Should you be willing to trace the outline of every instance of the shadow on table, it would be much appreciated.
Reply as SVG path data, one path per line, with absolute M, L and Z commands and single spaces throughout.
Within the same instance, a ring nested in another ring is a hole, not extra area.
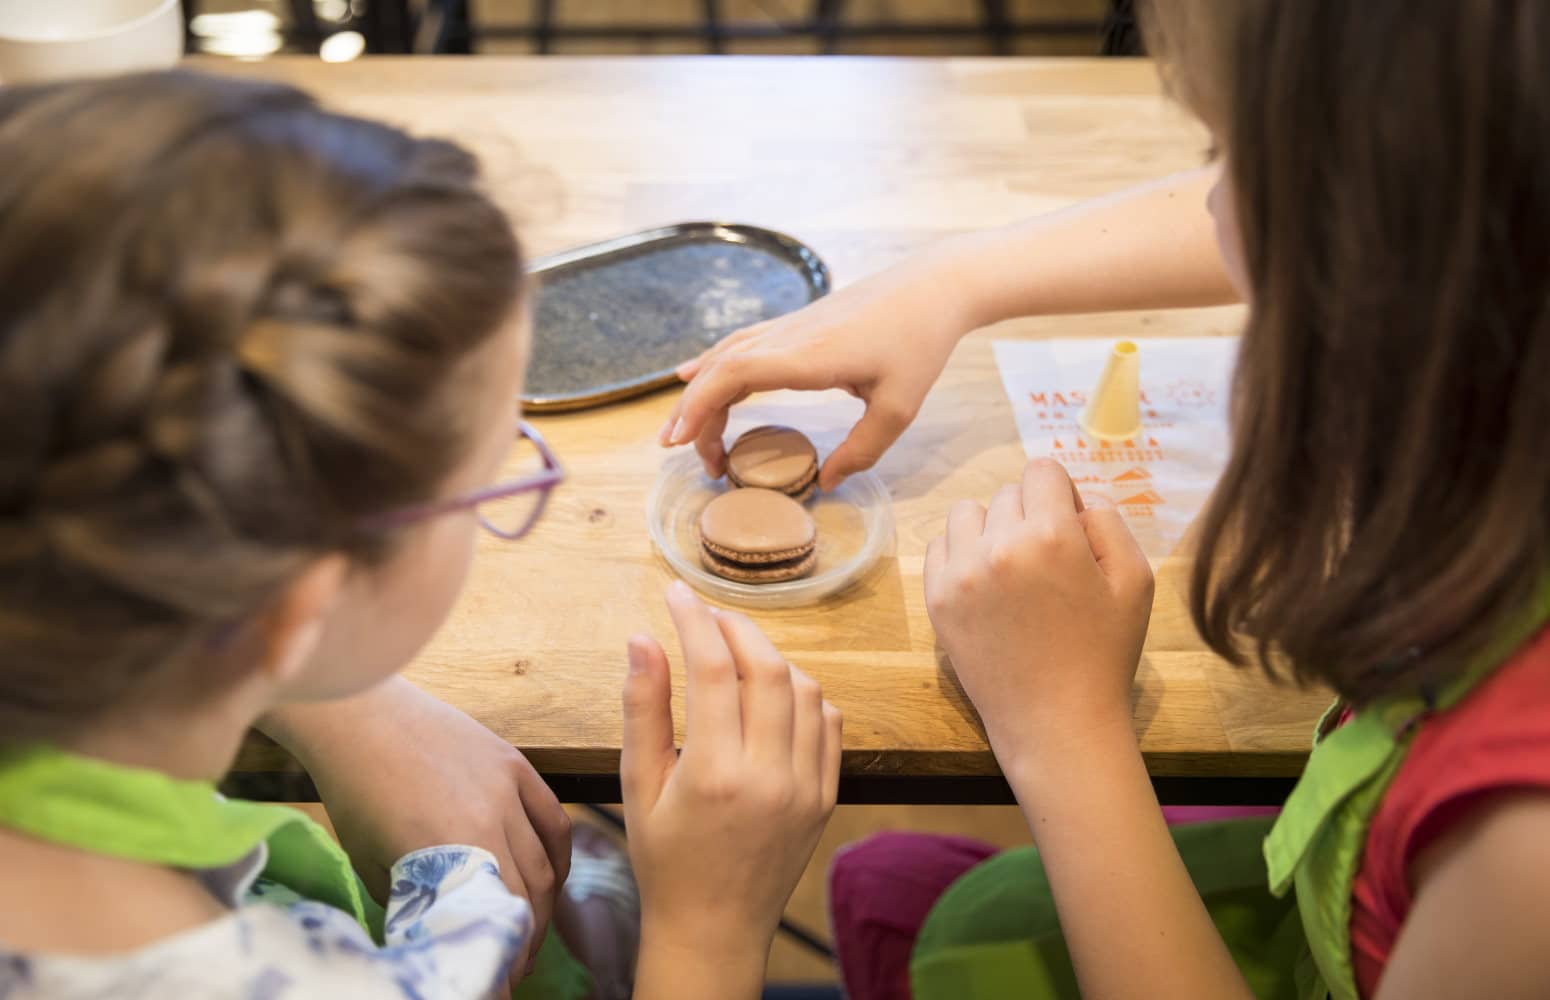
M 1155 716 L 1166 682 L 1144 654 L 1140 660 L 1131 693 L 1133 718 L 1138 736 L 1146 732 Z M 934 652 L 940 688 L 947 694 L 948 704 L 984 739 L 985 731 L 981 717 L 962 685 L 945 649 L 938 643 L 935 647 Z
M 976 428 L 965 423 L 917 423 L 905 432 L 880 462 L 877 469 L 895 500 L 915 499 L 933 494 L 955 470 L 991 447 L 1005 445 L 1005 440 L 992 440 Z M 942 515 L 945 519 L 947 508 L 960 497 L 943 497 Z M 988 501 L 989 497 L 971 497 L 982 502 Z

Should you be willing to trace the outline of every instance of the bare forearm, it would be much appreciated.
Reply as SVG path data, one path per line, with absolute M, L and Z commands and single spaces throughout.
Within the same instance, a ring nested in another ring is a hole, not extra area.
M 427 697 L 407 679 L 395 676 L 349 697 L 324 701 L 297 703 L 276 707 L 256 722 L 254 727 L 300 759 L 323 752 L 332 741 L 352 741 L 355 726 L 363 721 L 382 718 L 389 713 L 410 711 Z
M 1026 753 L 1021 761 L 1008 761 L 1009 778 L 1031 829 L 1052 888 L 1063 932 L 1086 998 L 1248 998 L 1252 997 L 1200 899 L 1167 831 L 1127 719 L 1117 716 L 1105 725 L 1074 727 L 1059 753 Z
M 695 942 L 683 942 L 643 925 L 633 998 L 637 1000 L 756 1000 L 761 995 L 768 952 L 768 942 L 722 953 Z
M 976 327 L 1020 316 L 1221 305 L 1239 301 L 1222 264 L 1205 198 L 1215 178 L 1215 169 L 1207 167 L 1166 177 L 1005 227 L 961 237 L 933 249 Z

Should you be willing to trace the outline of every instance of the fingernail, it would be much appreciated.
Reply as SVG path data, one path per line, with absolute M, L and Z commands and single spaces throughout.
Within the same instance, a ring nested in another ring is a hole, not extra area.
M 681 363 L 675 370 L 675 374 L 682 380 L 687 381 L 689 377 L 688 373 L 692 370 L 694 362 Z
M 669 596 L 679 599 L 684 599 L 690 596 L 689 586 L 681 580 L 674 580 L 668 588 Z
M 627 644 L 628 673 L 633 676 L 643 673 L 646 668 L 644 652 L 639 645 L 638 637 L 632 637 Z
M 677 445 L 683 443 L 682 437 L 685 423 L 684 418 L 680 417 L 674 426 L 670 440 L 670 444 Z
M 672 418 L 670 417 L 659 430 L 657 437 L 659 444 L 664 446 L 668 444 L 669 435 L 672 425 Z

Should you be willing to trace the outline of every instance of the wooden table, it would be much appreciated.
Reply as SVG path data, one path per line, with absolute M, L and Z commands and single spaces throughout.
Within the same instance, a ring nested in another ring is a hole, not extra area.
M 293 81 L 340 108 L 455 137 L 484 155 L 495 194 L 516 215 L 530 253 L 541 254 L 660 224 L 697 218 L 749 222 L 791 233 L 815 246 L 843 285 L 949 233 L 996 225 L 1199 162 L 1205 134 L 1160 97 L 1150 64 L 1126 61 L 762 59 L 379 59 L 338 66 L 298 60 L 203 66 Z M 647 629 L 676 649 L 661 595 L 670 575 L 652 552 L 644 525 L 645 499 L 665 455 L 653 441 L 676 396 L 670 391 L 622 405 L 539 421 L 571 472 L 537 531 L 518 545 L 487 539 L 453 618 L 407 675 L 521 747 L 565 796 L 605 799 L 615 794 L 626 636 Z M 922 597 L 922 555 L 955 498 L 981 498 L 1018 476 L 1025 458 L 988 343 L 993 337 L 1219 335 L 1233 333 L 1241 314 L 1235 309 L 1017 320 L 964 340 L 912 428 L 877 468 L 895 498 L 897 550 L 869 581 L 839 599 L 808 609 L 754 614 L 780 647 L 818 680 L 846 718 L 844 798 L 851 801 L 992 801 L 1006 794 L 972 707 L 937 649 Z M 1191 628 L 1183 598 L 1184 560 L 1162 560 L 1154 615 L 1136 686 L 1136 729 L 1150 770 L 1166 800 L 1203 802 L 1272 799 L 1301 768 L 1324 694 L 1274 687 L 1254 671 L 1235 671 L 1206 652 Z M 781 393 L 752 399 L 740 413 L 751 421 L 784 417 L 832 443 L 859 410 L 845 397 Z M 254 739 L 238 761 L 248 779 L 293 767 L 273 745 Z

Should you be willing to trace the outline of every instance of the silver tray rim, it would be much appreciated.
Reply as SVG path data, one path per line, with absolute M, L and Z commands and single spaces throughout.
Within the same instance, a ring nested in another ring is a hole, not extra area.
M 753 246 L 777 254 L 797 266 L 812 292 L 809 304 L 827 295 L 832 289 L 830 273 L 822 258 L 808 245 L 782 232 L 754 225 L 719 221 L 691 221 L 648 229 L 542 256 L 529 262 L 526 272 L 541 282 L 544 274 L 586 264 L 595 264 L 611 256 L 688 236 L 714 239 L 720 242 Z M 546 396 L 530 395 L 524 390 L 521 401 L 525 411 L 535 413 L 555 413 L 588 408 L 651 392 L 677 381 L 674 368 L 667 368 L 632 379 L 605 384 L 588 392 Z

